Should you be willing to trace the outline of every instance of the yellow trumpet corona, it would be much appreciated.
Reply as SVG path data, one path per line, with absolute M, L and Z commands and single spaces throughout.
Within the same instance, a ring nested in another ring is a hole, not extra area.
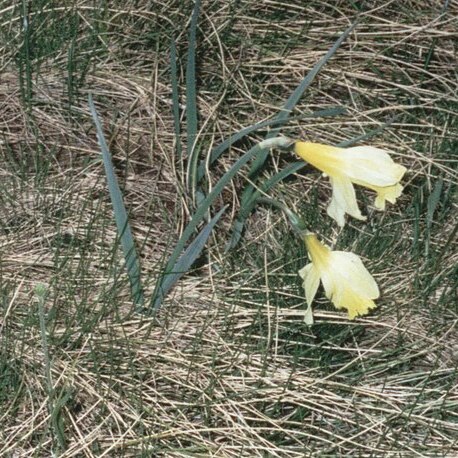
M 380 294 L 377 284 L 358 256 L 350 252 L 334 251 L 320 242 L 314 233 L 307 233 L 304 238 L 311 262 L 298 272 L 304 282 L 303 285 L 308 306 L 305 319 L 308 324 L 314 323 L 311 312 L 311 306 L 321 281 L 325 291 L 326 297 L 332 301 L 337 309 L 347 309 L 349 319 L 353 320 L 356 316 L 368 314 L 369 310 L 376 307 L 374 300 L 378 298 Z
M 361 221 L 366 219 L 361 213 L 357 203 L 353 183 L 366 187 L 376 192 L 375 207 L 380 210 L 385 210 L 385 200 L 393 204 L 401 194 L 403 189 L 400 182 L 407 169 L 394 162 L 386 151 L 368 146 L 345 148 L 334 147 L 317 143 L 303 142 L 296 142 L 294 146 L 295 153 L 300 157 L 324 173 L 329 176 L 333 191 L 331 202 L 327 210 L 328 215 L 332 218 L 341 226 L 345 226 L 345 212 Z

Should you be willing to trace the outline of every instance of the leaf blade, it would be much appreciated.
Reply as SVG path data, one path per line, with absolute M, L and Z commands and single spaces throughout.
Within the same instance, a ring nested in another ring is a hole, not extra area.
M 212 190 L 202 201 L 196 210 L 191 220 L 185 228 L 170 257 L 165 268 L 165 273 L 169 273 L 175 264 L 182 252 L 187 242 L 197 227 L 206 215 L 211 205 L 229 182 L 243 166 L 249 162 L 255 156 L 268 148 L 275 147 L 284 147 L 283 143 L 290 143 L 288 139 L 279 137 L 271 140 L 265 140 L 256 145 L 243 155 L 236 162 L 220 179 L 215 185 Z M 155 298 L 158 293 L 158 281 L 151 303 L 153 305 Z
M 310 85 L 316 76 L 322 68 L 330 59 L 335 53 L 343 42 L 356 26 L 358 22 L 354 21 L 340 36 L 333 45 L 327 52 L 314 66 L 289 97 L 275 119 L 278 121 L 285 121 L 289 119 L 290 114 L 298 102 L 305 91 Z M 268 152 L 264 152 L 258 156 L 251 166 L 249 176 L 253 181 L 263 166 L 268 156 Z M 250 201 L 255 189 L 251 183 L 246 186 L 242 193 L 241 200 L 241 208 L 246 207 Z M 240 234 L 243 229 L 245 218 L 239 213 L 236 219 L 238 223 L 238 228 L 237 230 Z M 279 132 L 281 127 L 276 127 L 267 134 L 266 139 L 274 138 Z M 236 243 L 240 240 L 240 236 L 233 239 Z M 236 245 L 231 244 L 232 248 Z
M 154 312 L 160 307 L 165 297 L 171 289 L 179 280 L 191 267 L 200 255 L 203 250 L 208 239 L 215 225 L 223 214 L 227 207 L 225 206 L 211 219 L 193 241 L 186 249 L 175 264 L 172 271 L 168 273 L 165 273 L 161 280 L 155 296 L 152 303 L 152 308 Z
M 197 22 L 199 14 L 201 0 L 196 0 L 192 15 L 190 27 L 188 54 L 186 72 L 186 116 L 187 138 L 187 148 L 188 166 L 187 170 L 188 184 L 188 189 L 194 192 L 196 185 L 196 169 L 198 157 L 198 152 L 196 145 L 198 126 L 197 115 L 196 74 L 195 68 L 196 46 L 196 40 Z
M 251 133 L 253 133 L 262 128 L 272 126 L 279 124 L 283 125 L 287 120 L 269 119 L 244 128 L 229 137 L 211 151 L 209 161 L 209 165 L 212 165 L 230 146 Z M 334 107 L 327 109 L 319 110 L 310 114 L 300 117 L 300 119 L 305 119 L 340 115 L 346 112 L 345 107 Z M 206 161 L 202 159 L 197 171 L 197 182 L 200 182 L 205 175 Z
M 104 136 L 102 126 L 97 113 L 93 100 L 92 94 L 89 94 L 88 101 L 90 109 L 96 129 L 99 145 L 101 149 L 110 198 L 112 203 L 117 230 L 119 235 L 124 256 L 127 271 L 131 287 L 131 292 L 133 300 L 136 305 L 142 305 L 144 300 L 142 284 L 141 283 L 141 273 L 140 264 L 136 249 L 134 240 L 129 222 L 127 213 L 112 162 L 110 153 Z
M 172 91 L 172 107 L 174 122 L 174 129 L 176 141 L 176 148 L 177 158 L 180 162 L 182 158 L 182 151 L 180 137 L 181 132 L 180 127 L 179 97 L 178 80 L 177 57 L 176 46 L 175 41 L 173 38 L 171 42 L 170 53 L 171 79 Z

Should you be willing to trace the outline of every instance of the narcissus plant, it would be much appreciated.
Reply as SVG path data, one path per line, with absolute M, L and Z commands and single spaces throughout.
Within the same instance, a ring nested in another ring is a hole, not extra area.
M 321 171 L 329 177 L 332 187 L 333 193 L 331 202 L 327 210 L 328 215 L 336 221 L 340 226 L 344 226 L 346 213 L 360 220 L 366 219 L 361 213 L 357 202 L 353 183 L 371 189 L 377 193 L 374 204 L 376 208 L 381 210 L 385 209 L 385 202 L 395 203 L 396 199 L 401 195 L 403 188 L 400 182 L 406 171 L 405 167 L 395 163 L 386 151 L 368 146 L 345 148 L 335 147 L 317 143 L 303 142 L 295 142 L 294 147 L 295 153 L 300 157 Z
M 311 262 L 298 272 L 302 279 L 308 306 L 305 316 L 306 324 L 313 324 L 313 318 L 311 306 L 316 294 L 321 280 L 327 298 L 331 300 L 337 309 L 347 309 L 349 319 L 353 319 L 357 316 L 366 314 L 376 306 L 373 300 L 379 298 L 379 290 L 377 284 L 358 256 L 350 252 L 334 251 L 319 241 L 314 233 L 307 232 L 303 236 Z

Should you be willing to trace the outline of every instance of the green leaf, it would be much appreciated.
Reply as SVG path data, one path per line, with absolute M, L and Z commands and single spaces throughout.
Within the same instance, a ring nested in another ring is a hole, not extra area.
M 281 110 L 275 119 L 278 121 L 285 121 L 289 118 L 290 114 L 298 102 L 305 91 L 310 85 L 323 66 L 328 62 L 338 49 L 342 43 L 353 30 L 357 23 L 356 21 L 341 35 L 335 43 L 328 51 L 315 65 L 290 96 Z M 255 179 L 266 160 L 268 155 L 268 150 L 259 155 L 252 165 L 249 176 L 252 180 Z M 252 184 L 248 184 L 242 193 L 241 202 L 241 209 L 246 208 L 250 202 L 255 189 Z M 244 221 L 246 218 L 240 212 L 236 220 L 239 222 L 237 232 L 241 233 L 241 229 L 243 230 Z M 280 132 L 280 127 L 276 127 L 270 131 L 266 138 L 267 139 L 275 137 Z M 234 236 L 232 242 L 237 243 L 241 236 Z M 235 246 L 231 241 L 231 247 Z
M 200 255 L 215 225 L 228 206 L 226 206 L 220 210 L 202 230 L 189 246 L 186 249 L 174 266 L 171 272 L 165 273 L 161 279 L 159 285 L 156 289 L 156 293 L 152 302 L 153 311 L 157 310 L 162 303 L 164 298 L 170 290 L 178 281 L 191 267 L 196 260 Z
M 182 152 L 180 134 L 180 122 L 179 101 L 178 78 L 177 61 L 177 57 L 175 41 L 173 38 L 171 42 L 170 55 L 171 74 L 172 96 L 172 104 L 174 123 L 174 129 L 175 133 L 176 145 L 177 159 L 180 160 L 182 159 Z
M 211 151 L 209 161 L 209 165 L 211 165 L 227 150 L 235 143 L 246 136 L 263 128 L 276 125 L 282 125 L 286 123 L 287 119 L 276 119 L 276 118 L 257 123 L 240 130 L 225 140 Z M 299 116 L 293 119 L 301 120 L 332 116 L 338 116 L 346 113 L 346 107 L 334 107 L 332 108 L 320 110 L 307 115 Z M 205 174 L 206 165 L 206 160 L 202 160 L 199 165 L 197 172 L 197 182 L 201 181 Z
M 201 201 L 192 218 L 184 230 L 173 251 L 169 259 L 165 268 L 165 274 L 172 272 L 174 267 L 186 244 L 197 227 L 206 215 L 211 205 L 230 181 L 237 174 L 239 170 L 258 154 L 261 153 L 267 149 L 275 146 L 284 147 L 280 142 L 287 143 L 284 138 L 278 138 L 271 141 L 264 141 L 257 144 L 236 161 L 236 163 L 226 172 L 216 184 L 208 195 Z M 153 306 L 157 293 L 158 285 L 151 301 Z M 274 140 L 279 140 L 276 144 Z
M 348 140 L 339 143 L 335 146 L 342 147 L 348 147 L 366 140 L 375 136 L 382 132 L 387 127 L 402 116 L 402 114 L 397 115 L 392 117 L 392 118 L 375 129 L 371 130 L 368 132 Z
M 428 198 L 427 207 L 427 224 L 429 228 L 434 220 L 434 214 L 437 207 L 441 199 L 441 195 L 443 186 L 443 179 L 439 178 L 436 182 L 433 190 Z
M 198 157 L 198 149 L 196 148 L 197 130 L 198 128 L 197 113 L 196 80 L 195 67 L 196 43 L 196 35 L 197 23 L 200 6 L 200 0 L 196 0 L 191 20 L 190 28 L 188 54 L 186 73 L 186 114 L 187 136 L 187 147 L 188 167 L 187 171 L 188 183 L 188 188 L 194 193 L 196 185 L 196 172 Z
M 431 227 L 434 220 L 434 215 L 437 208 L 441 200 L 441 196 L 443 187 L 443 179 L 439 178 L 436 182 L 434 187 L 431 193 L 428 198 L 427 205 L 426 227 L 425 236 L 425 257 L 428 257 L 429 253 L 430 243 Z
M 341 35 L 335 43 L 321 59 L 319 60 L 294 91 L 287 100 L 281 111 L 277 115 L 276 119 L 280 121 L 286 121 L 297 104 L 305 91 L 309 87 L 324 65 L 331 59 L 342 43 L 357 25 L 356 21 Z M 268 153 L 267 152 L 260 155 L 254 162 L 250 172 L 250 176 L 254 176 L 263 165 L 267 157 Z M 266 137 L 268 139 L 277 136 L 280 131 L 280 127 L 276 127 L 270 131 Z
M 104 136 L 102 127 L 93 102 L 92 94 L 89 94 L 88 99 L 90 109 L 96 128 L 97 136 L 102 155 L 107 181 L 110 196 L 113 207 L 115 220 L 123 251 L 128 275 L 130 281 L 132 297 L 135 304 L 139 305 L 143 304 L 143 291 L 141 283 L 141 275 L 140 266 L 131 229 L 128 220 L 127 212 L 123 202 L 123 197 L 114 170 L 109 150 Z
M 251 198 L 239 211 L 239 219 L 236 220 L 233 226 L 231 236 L 225 248 L 226 252 L 236 246 L 241 237 L 244 226 L 244 222 L 254 208 L 259 197 L 263 194 L 268 192 L 275 185 L 287 177 L 305 167 L 307 164 L 303 162 L 295 162 L 289 165 L 284 169 L 274 175 L 263 183 L 259 190 L 254 191 Z

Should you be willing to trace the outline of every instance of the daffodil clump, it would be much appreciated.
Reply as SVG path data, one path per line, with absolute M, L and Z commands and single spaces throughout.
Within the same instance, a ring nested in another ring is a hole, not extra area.
M 366 220 L 359 209 L 353 184 L 365 187 L 376 192 L 374 205 L 379 210 L 385 210 L 386 201 L 394 204 L 404 189 L 400 183 L 406 171 L 405 167 L 394 162 L 387 151 L 369 146 L 342 148 L 315 143 L 296 141 L 293 148 L 297 155 L 329 177 L 332 188 L 332 198 L 327 210 L 328 215 L 335 220 L 340 227 L 345 226 L 345 215 L 347 214 L 359 220 Z M 349 320 L 364 315 L 376 307 L 374 300 L 380 296 L 378 285 L 359 257 L 354 253 L 334 250 L 319 241 L 316 234 L 307 230 L 303 221 L 283 204 L 273 200 L 263 198 L 264 203 L 269 203 L 281 209 L 288 217 L 292 225 L 304 241 L 311 261 L 299 271 L 305 292 L 307 307 L 304 320 L 307 324 L 313 324 L 312 304 L 321 282 L 326 296 L 337 309 L 347 310 Z

